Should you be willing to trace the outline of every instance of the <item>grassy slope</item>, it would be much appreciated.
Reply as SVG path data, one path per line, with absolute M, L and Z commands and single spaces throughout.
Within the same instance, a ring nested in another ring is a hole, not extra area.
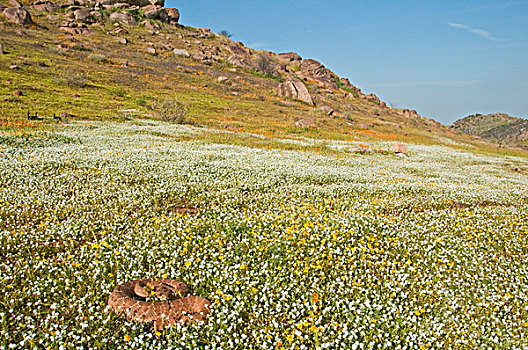
M 185 47 L 191 51 L 203 46 L 220 46 L 230 40 L 219 36 L 199 40 L 204 44 L 198 44 L 192 37 L 196 29 L 164 25 L 160 36 L 140 27 L 128 28 L 129 45 L 124 46 L 119 43 L 119 37 L 106 34 L 113 28 L 110 24 L 96 29 L 94 35 L 73 37 L 59 30 L 43 16 L 33 15 L 38 27 L 24 28 L 4 23 L 0 30 L 3 45 L 7 54 L 0 56 L 0 68 L 2 75 L 0 82 L 0 96 L 5 96 L 8 100 L 0 103 L 0 118 L 5 121 L 23 119 L 28 110 L 47 116 L 65 111 L 85 119 L 123 119 L 129 117 L 152 117 L 145 105 L 162 96 L 174 96 L 189 106 L 189 122 L 268 136 L 294 137 L 303 136 L 314 138 L 345 140 L 364 140 L 381 139 L 424 144 L 452 144 L 471 149 L 493 150 L 485 144 L 460 135 L 453 135 L 450 129 L 435 124 L 424 118 L 405 118 L 390 108 L 383 109 L 371 102 L 353 98 L 342 98 L 343 90 L 319 94 L 320 105 L 331 105 L 340 115 L 336 118 L 330 118 L 313 108 L 296 101 L 292 106 L 284 106 L 275 94 L 276 80 L 262 77 L 253 72 L 218 63 L 209 66 L 191 59 L 175 57 L 170 51 L 162 51 L 163 44 L 169 43 L 174 47 Z M 294 126 L 295 121 L 305 117 L 314 118 L 318 128 L 301 129 Z M 235 83 L 232 87 L 220 84 L 215 79 L 221 75 L 227 76 Z M 158 47 L 157 57 L 146 53 L 149 42 Z M 15 98 L 12 93 L 17 88 L 23 90 L 24 96 Z M 307 84 L 312 93 L 317 94 L 318 86 Z M 12 64 L 19 65 L 19 70 L 7 69 Z M 360 124 L 367 125 L 368 130 L 360 130 Z M 190 42 L 191 48 L 184 46 L 185 39 Z M 133 65 L 124 65 L 122 61 L 128 61 Z M 138 112 L 123 112 L 132 108 Z

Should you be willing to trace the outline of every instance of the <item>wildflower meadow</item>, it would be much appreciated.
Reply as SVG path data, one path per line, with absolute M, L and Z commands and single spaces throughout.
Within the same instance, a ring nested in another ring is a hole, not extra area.
M 201 128 L 141 120 L 122 122 L 81 122 L 24 132 L 16 128 L 0 129 L 0 348 L 13 349 L 158 349 L 528 349 L 528 159 L 518 157 L 464 152 L 454 147 L 409 145 L 407 158 L 391 153 L 391 142 L 373 142 L 372 147 L 381 151 L 360 153 L 348 152 L 355 142 L 304 140 L 276 140 L 277 147 L 264 148 L 206 141 Z M 210 318 L 205 323 L 174 327 L 156 335 L 150 325 L 129 321 L 110 312 L 106 302 L 114 287 L 123 281 L 152 277 L 181 280 L 190 286 L 193 294 L 212 301 Z M 288 150 L 279 146 L 293 144 L 320 145 L 321 151 Z

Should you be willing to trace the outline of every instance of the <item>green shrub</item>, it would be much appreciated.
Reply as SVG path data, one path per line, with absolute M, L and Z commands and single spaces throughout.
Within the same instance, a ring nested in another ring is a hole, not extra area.
M 107 63 L 108 61 L 107 57 L 103 55 L 99 54 L 90 54 L 88 57 L 89 60 L 95 63 L 102 64 Z
M 156 100 L 151 104 L 150 108 L 156 117 L 166 122 L 178 124 L 183 124 L 187 122 L 188 109 L 186 105 L 174 98 L 168 97 L 162 100 Z
M 118 88 L 110 90 L 110 93 L 116 96 L 120 97 L 124 97 L 127 93 L 127 91 L 125 89 L 121 88 Z
M 231 38 L 232 37 L 232 33 L 231 35 L 227 30 L 221 30 L 219 33 L 219 35 L 223 36 L 227 38 Z

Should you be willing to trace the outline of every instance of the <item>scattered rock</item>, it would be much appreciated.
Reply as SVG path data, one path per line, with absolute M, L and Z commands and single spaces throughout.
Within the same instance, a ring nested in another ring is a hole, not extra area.
M 13 7 L 21 8 L 23 6 L 16 0 L 9 0 L 9 4 Z
M 162 7 L 166 6 L 165 5 L 165 0 L 149 0 L 150 4 Z
M 54 15 L 48 15 L 47 14 L 46 19 L 51 22 L 55 22 L 59 21 L 59 17 Z
M 47 12 L 55 12 L 59 7 L 58 5 L 50 1 L 44 0 L 38 0 L 34 2 L 33 2 L 32 6 L 36 11 Z
M 81 95 L 75 93 L 71 95 L 73 98 L 79 98 L 80 96 Z
M 136 6 L 143 7 L 152 4 L 152 2 L 148 0 L 125 0 L 127 1 L 125 2 L 131 6 Z M 117 3 L 120 1 L 116 0 L 104 0 L 103 3 L 106 4 L 112 4 Z M 162 0 L 162 7 L 164 3 Z
M 174 49 L 173 52 L 175 55 L 180 56 L 186 57 L 190 57 L 190 55 L 188 51 L 184 49 Z
M 0 55 L 4 54 L 3 46 L 0 42 Z
M 381 103 L 380 101 L 380 107 L 382 108 L 386 108 L 387 107 L 386 102 L 382 101 Z
M 156 49 L 152 48 L 153 47 L 148 47 L 146 50 L 146 52 L 150 54 L 155 56 L 156 55 L 157 55 Z
M 228 45 L 228 48 L 234 55 L 239 56 L 246 57 L 248 54 L 246 50 L 241 42 L 235 42 Z
M 144 20 L 146 21 L 142 21 L 140 24 L 144 27 L 151 30 L 157 30 L 161 29 L 160 25 L 157 23 L 150 20 Z
M 14 91 L 13 94 L 15 96 L 24 96 L 24 95 L 21 90 L 18 89 Z
M 223 76 L 219 76 L 217 80 L 219 83 L 224 84 L 230 84 L 231 82 L 228 77 Z
M 370 101 L 375 102 L 375 103 L 380 104 L 380 99 L 374 94 L 373 93 L 366 95 L 366 97 L 365 98 Z
M 289 101 L 278 101 L 278 104 L 282 106 L 289 107 L 295 107 L 298 106 L 294 103 Z
M 22 7 L 11 7 L 3 10 L 3 17 L 9 22 L 22 25 L 28 25 L 33 23 L 30 13 L 24 8 Z
M 243 57 L 232 54 L 228 59 L 228 63 L 244 68 L 249 69 L 253 69 L 254 66 L 252 61 L 247 57 Z
M 372 148 L 370 146 L 366 145 L 353 145 L 346 149 L 350 152 L 355 153 L 372 153 L 374 152 Z
M 120 38 L 120 43 L 124 45 L 126 45 L 128 42 L 127 38 L 124 36 Z
M 317 110 L 319 110 L 328 115 L 328 116 L 332 116 L 334 114 L 334 110 L 329 106 L 322 106 Z
M 69 118 L 76 117 L 76 116 L 71 114 L 64 111 L 63 110 L 60 114 L 60 117 L 63 118 Z
M 301 61 L 302 59 L 302 57 L 296 53 L 294 52 L 289 52 L 285 53 L 279 53 L 277 56 L 280 61 L 287 62 Z
M 306 87 L 301 81 L 295 78 L 288 78 L 285 82 L 279 84 L 276 90 L 278 96 L 290 98 L 299 100 L 314 106 L 313 100 Z
M 135 19 L 130 13 L 126 12 L 115 12 L 111 14 L 110 15 L 110 20 L 117 23 L 124 24 L 128 26 L 133 26 L 137 25 L 137 23 Z
M 394 144 L 392 148 L 394 153 L 399 154 L 407 155 L 407 146 L 403 144 Z
M 114 8 L 119 9 L 128 9 L 130 8 L 130 4 L 126 3 L 117 3 L 113 5 Z
M 316 125 L 312 118 L 304 118 L 295 122 L 295 126 L 303 128 L 316 127 Z
M 92 16 L 96 22 L 103 22 L 103 15 L 98 11 L 93 10 L 90 12 Z
M 10 65 L 9 68 L 11 70 L 17 70 L 21 68 L 17 65 Z

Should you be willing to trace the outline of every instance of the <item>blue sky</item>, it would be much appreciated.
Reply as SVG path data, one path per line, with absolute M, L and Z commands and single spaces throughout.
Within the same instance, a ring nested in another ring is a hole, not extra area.
M 347 77 L 365 92 L 373 92 L 395 107 L 416 109 L 423 115 L 449 124 L 460 117 L 477 112 L 484 113 L 504 112 L 528 119 L 528 0 L 484 1 L 452 0 L 434 1 L 422 0 L 376 1 L 330 0 L 326 1 L 304 0 L 263 1 L 205 0 L 166 0 L 166 7 L 176 7 L 181 11 L 181 24 L 210 29 L 214 31 L 226 30 L 233 34 L 232 39 L 241 41 L 250 47 L 278 52 L 295 51 L 305 58 L 316 58 L 342 77 Z

